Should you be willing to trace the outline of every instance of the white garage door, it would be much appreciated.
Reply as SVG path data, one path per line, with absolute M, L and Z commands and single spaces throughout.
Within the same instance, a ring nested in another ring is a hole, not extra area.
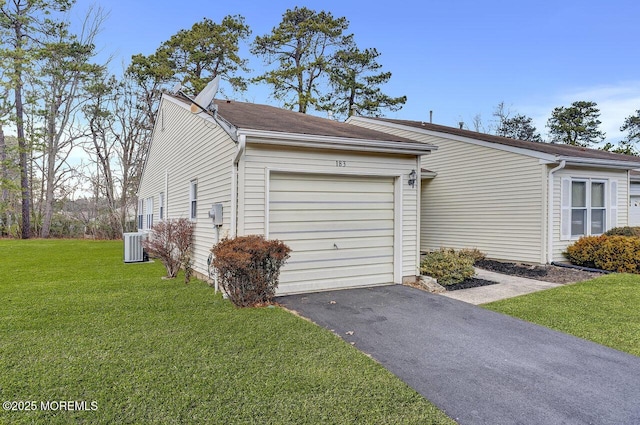
M 269 199 L 269 238 L 282 240 L 292 248 L 291 257 L 283 269 L 280 278 L 279 293 L 289 293 L 393 283 L 394 259 L 394 178 L 361 177 L 307 174 L 273 173 L 270 178 Z
M 630 199 L 629 222 L 629 226 L 640 226 L 640 196 L 631 196 Z

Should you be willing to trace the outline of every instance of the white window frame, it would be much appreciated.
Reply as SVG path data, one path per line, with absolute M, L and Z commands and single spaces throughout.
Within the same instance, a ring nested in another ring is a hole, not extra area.
M 144 201 L 141 197 L 138 201 L 138 209 L 137 224 L 138 230 L 142 230 L 144 227 Z
M 165 197 L 164 192 L 159 192 L 159 213 L 158 217 L 161 221 L 165 219 L 164 214 L 165 214 L 165 210 L 164 206 L 165 202 Z
M 152 229 L 153 225 L 153 210 L 154 212 L 153 203 L 153 197 L 150 197 L 146 199 L 146 224 L 145 229 L 149 230 Z
M 590 178 L 563 178 L 562 190 L 567 191 L 567 193 L 562 195 L 563 200 L 562 213 L 564 214 L 563 221 L 567 221 L 568 229 L 563 230 L 563 239 L 576 240 L 584 236 L 600 235 L 615 225 L 617 213 L 617 187 L 617 181 L 610 181 L 606 179 Z M 573 183 L 585 183 L 585 207 L 577 207 L 573 205 Z M 604 189 L 603 200 L 604 206 L 593 207 L 592 196 L 592 184 L 602 184 Z M 578 210 L 585 211 L 584 218 L 584 233 L 573 233 L 573 212 Z M 592 227 L 593 210 L 603 211 L 604 217 L 602 232 L 594 233 Z
M 198 182 L 196 178 L 190 182 L 189 199 L 189 216 L 191 220 L 195 221 L 197 218 L 197 190 Z

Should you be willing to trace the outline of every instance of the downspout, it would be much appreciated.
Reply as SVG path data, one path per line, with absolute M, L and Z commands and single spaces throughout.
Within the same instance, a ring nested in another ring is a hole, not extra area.
M 238 142 L 236 154 L 233 162 L 232 181 L 231 220 L 231 228 L 232 238 L 236 238 L 237 234 L 238 212 L 238 184 L 239 162 L 246 148 L 246 135 L 238 135 Z
M 547 263 L 550 264 L 553 262 L 553 225 L 554 219 L 553 215 L 554 207 L 553 203 L 554 191 L 554 178 L 553 174 L 558 171 L 566 167 L 566 161 L 562 160 L 558 166 L 550 170 L 548 174 L 548 198 L 547 202 L 548 212 L 548 219 L 547 228 L 548 232 L 547 239 Z

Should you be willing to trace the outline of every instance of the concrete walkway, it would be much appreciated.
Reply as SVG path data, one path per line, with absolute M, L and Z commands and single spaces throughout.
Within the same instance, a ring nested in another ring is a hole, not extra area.
M 502 274 L 476 268 L 476 277 L 482 279 L 498 282 L 498 284 L 459 290 L 442 293 L 443 296 L 476 305 L 487 303 L 530 293 L 562 286 L 562 284 L 547 282 Z

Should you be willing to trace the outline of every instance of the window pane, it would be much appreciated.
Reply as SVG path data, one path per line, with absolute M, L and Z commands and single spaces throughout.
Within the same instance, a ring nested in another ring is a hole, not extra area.
M 575 180 L 572 184 L 572 207 L 586 207 L 586 182 L 575 182 Z
M 579 210 L 572 210 L 571 232 L 572 236 L 578 236 L 586 234 L 586 210 L 581 209 Z
M 605 187 L 604 183 L 600 182 L 601 183 L 591 183 L 591 207 L 605 207 Z
M 605 218 L 606 216 L 605 209 L 595 209 L 591 211 L 591 234 L 596 235 L 604 233 L 605 229 Z

